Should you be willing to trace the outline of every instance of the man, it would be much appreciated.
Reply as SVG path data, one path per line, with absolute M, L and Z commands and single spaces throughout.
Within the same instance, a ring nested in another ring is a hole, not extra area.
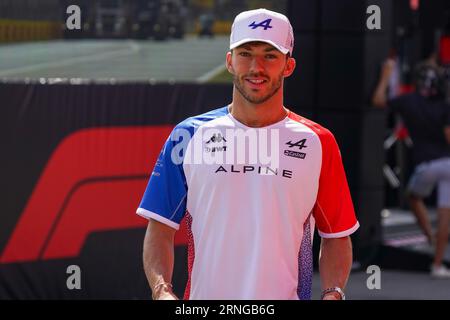
M 431 276 L 438 278 L 450 278 L 450 270 L 443 265 L 443 259 L 448 241 L 448 232 L 450 217 L 450 107 L 439 95 L 439 73 L 435 63 L 426 62 L 419 65 L 415 71 L 415 92 L 389 100 L 386 96 L 386 89 L 395 64 L 395 60 L 389 59 L 384 64 L 379 83 L 374 93 L 372 101 L 375 106 L 382 108 L 388 107 L 395 112 L 400 114 L 411 136 L 413 143 L 413 160 L 415 168 L 408 185 L 407 190 L 410 207 L 414 214 L 418 223 L 431 245 L 435 246 L 435 253 L 431 270 Z M 429 196 L 436 185 L 438 186 L 437 200 L 438 222 L 438 228 L 435 236 L 434 236 L 423 199 Z
M 176 126 L 161 152 L 137 213 L 149 219 L 144 245 L 144 268 L 155 299 L 177 299 L 171 289 L 171 280 L 174 260 L 173 249 L 174 234 L 182 218 L 186 218 L 189 231 L 188 261 L 189 277 L 184 298 L 197 299 L 310 299 L 312 275 L 312 235 L 316 223 L 322 237 L 320 267 L 324 299 L 342 299 L 352 263 L 352 248 L 349 236 L 359 227 L 354 211 L 338 146 L 333 136 L 328 130 L 309 120 L 293 113 L 283 106 L 283 80 L 294 72 L 295 60 L 291 57 L 293 48 L 293 31 L 288 19 L 282 14 L 263 9 L 242 12 L 235 18 L 230 39 L 230 51 L 226 56 L 226 67 L 234 78 L 233 100 L 228 106 L 187 119 Z M 253 162 L 249 159 L 259 152 L 252 148 L 258 145 L 265 146 L 267 136 L 271 136 L 271 152 L 277 154 L 266 162 L 261 157 Z M 242 135 L 253 141 L 244 145 L 232 141 Z M 227 156 L 226 161 L 197 161 L 214 155 L 214 160 Z M 239 161 L 239 154 L 249 156 L 243 161 Z

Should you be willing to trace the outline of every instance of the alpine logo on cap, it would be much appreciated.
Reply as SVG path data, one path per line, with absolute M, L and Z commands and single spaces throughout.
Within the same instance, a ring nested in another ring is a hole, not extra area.
M 263 27 L 265 31 L 266 30 L 273 27 L 270 24 L 272 20 L 273 19 L 267 19 L 259 23 L 256 23 L 256 21 L 252 22 L 249 26 L 250 27 L 253 29 L 255 29 L 259 27 Z

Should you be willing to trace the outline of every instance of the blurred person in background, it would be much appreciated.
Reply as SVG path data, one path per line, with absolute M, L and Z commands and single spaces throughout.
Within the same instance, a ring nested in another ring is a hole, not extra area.
M 389 99 L 387 95 L 387 90 L 397 60 L 390 58 L 384 63 L 379 81 L 372 98 L 373 105 L 380 108 L 388 108 L 401 116 L 410 134 L 413 144 L 413 155 L 414 171 L 410 178 L 407 188 L 407 194 L 410 206 L 416 218 L 418 223 L 428 240 L 435 250 L 434 258 L 431 267 L 431 276 L 438 278 L 450 278 L 450 271 L 443 263 L 443 259 L 448 242 L 450 215 L 450 107 L 446 102 L 441 92 L 441 71 L 436 60 L 436 54 L 432 54 L 429 58 L 418 64 L 414 71 L 414 92 Z M 437 200 L 438 226 L 435 234 L 432 229 L 424 199 L 430 195 L 437 185 Z

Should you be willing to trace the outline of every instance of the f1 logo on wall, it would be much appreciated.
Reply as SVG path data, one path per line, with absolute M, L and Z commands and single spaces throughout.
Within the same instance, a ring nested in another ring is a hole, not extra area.
M 133 214 L 148 180 L 149 163 L 155 163 L 165 139 L 172 130 L 172 126 L 130 126 L 128 127 L 103 127 L 83 129 L 74 132 L 67 136 L 53 151 L 21 214 L 19 219 L 4 249 L 0 254 L 0 264 L 78 257 L 89 235 L 95 232 L 146 227 L 147 221 Z M 187 236 L 185 230 L 175 238 L 176 244 L 187 244 Z M 87 144 L 92 147 L 90 152 L 85 152 Z M 145 149 L 141 146 L 151 146 Z M 83 153 L 81 158 L 76 156 Z
M 303 139 L 294 143 L 291 140 L 285 144 L 289 146 L 289 148 L 291 148 L 298 147 L 301 151 L 303 148 L 307 148 L 306 144 L 305 146 L 306 140 L 307 139 Z M 306 155 L 306 153 L 289 150 L 285 150 L 284 153 L 287 156 L 289 156 L 301 159 L 305 159 Z

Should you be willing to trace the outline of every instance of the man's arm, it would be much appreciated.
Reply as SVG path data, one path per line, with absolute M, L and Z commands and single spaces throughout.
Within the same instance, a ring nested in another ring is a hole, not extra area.
M 395 61 L 391 59 L 389 59 L 384 63 L 379 81 L 372 98 L 372 104 L 377 107 L 381 108 L 385 108 L 387 105 L 387 96 L 386 91 L 389 85 L 389 80 L 394 69 Z
M 352 264 L 352 245 L 350 237 L 348 236 L 341 238 L 322 238 L 321 243 L 321 248 L 319 258 L 319 268 L 321 281 L 322 291 L 329 288 L 338 287 L 344 290 L 348 280 Z M 324 300 L 329 300 L 340 299 L 340 295 L 336 292 L 332 292 L 324 295 Z
M 158 300 L 166 300 L 177 299 L 170 285 L 172 280 L 172 276 L 174 264 L 174 237 L 176 230 L 164 224 L 150 218 L 148 225 L 144 241 L 143 250 L 143 257 L 144 269 L 151 289 L 153 294 L 153 299 Z

